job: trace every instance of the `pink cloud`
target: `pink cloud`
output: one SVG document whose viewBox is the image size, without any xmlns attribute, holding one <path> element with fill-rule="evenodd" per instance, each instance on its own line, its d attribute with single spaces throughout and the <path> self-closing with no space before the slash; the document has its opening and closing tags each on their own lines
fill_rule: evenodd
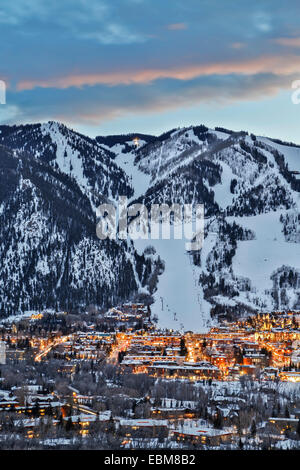
<svg viewBox="0 0 300 470">
<path fill-rule="evenodd" d="M 262 56 L 258 58 L 247 60 L 219 62 L 202 64 L 195 64 L 178 67 L 168 68 L 157 68 L 133 70 L 122 70 L 115 72 L 101 72 L 81 74 L 72 74 L 60 77 L 54 77 L 47 79 L 30 79 L 20 81 L 17 85 L 17 90 L 30 90 L 37 87 L 48 88 L 56 88 L 63 89 L 71 87 L 93 86 L 100 84 L 111 86 L 117 85 L 146 84 L 158 79 L 165 79 L 190 80 L 198 77 L 212 75 L 226 75 L 231 74 L 252 75 L 262 73 L 272 73 L 284 76 L 295 73 L 300 73 L 300 64 L 299 57 L 295 55 L 287 55 L 283 56 Z"/>
<path fill-rule="evenodd" d="M 67 119 L 69 123 L 77 124 L 79 119 L 81 123 L 93 126 L 97 126 L 102 122 L 119 118 L 129 114 L 147 113 L 147 114 L 170 111 L 191 106 L 202 103 L 212 103 L 222 107 L 235 102 L 255 100 L 262 97 L 270 97 L 275 95 L 281 90 L 290 87 L 291 80 L 295 77 L 275 77 L 271 80 L 267 79 L 261 83 L 256 83 L 254 79 L 252 84 L 247 83 L 243 86 L 227 90 L 226 95 L 218 94 L 215 88 L 208 85 L 204 87 L 196 87 L 179 94 L 176 92 L 166 95 L 159 95 L 149 102 L 144 103 L 143 101 L 133 102 L 117 109 L 113 107 L 100 107 L 95 104 L 91 104 L 86 110 L 80 109 L 76 115 L 72 112 L 67 114 L 57 115 L 56 119 L 63 121 Z"/>
<path fill-rule="evenodd" d="M 298 78 L 298 73 L 294 75 L 243 75 L 232 77 L 224 87 L 219 87 L 223 80 L 218 80 L 217 83 L 211 83 L 209 79 L 201 83 L 194 82 L 183 84 L 180 93 L 177 87 L 158 91 L 149 95 L 147 91 L 140 93 L 137 99 L 125 95 L 118 102 L 117 106 L 113 98 L 115 91 L 109 87 L 105 92 L 111 94 L 113 100 L 96 100 L 87 95 L 87 101 L 81 100 L 74 100 L 71 107 L 63 100 L 50 110 L 50 114 L 47 106 L 41 105 L 29 110 L 30 122 L 53 119 L 75 124 L 81 123 L 85 125 L 98 126 L 101 122 L 138 114 L 164 112 L 197 105 L 204 103 L 222 107 L 235 102 L 246 101 L 251 101 L 276 95 L 279 91 L 290 88 L 292 81 Z M 19 115 L 18 122 L 24 122 L 26 111 Z M 31 119 L 34 113 L 34 120 Z"/>
<path fill-rule="evenodd" d="M 288 38 L 283 37 L 275 39 L 275 42 L 281 45 L 293 47 L 300 47 L 300 37 Z"/>
<path fill-rule="evenodd" d="M 241 48 L 245 47 L 246 44 L 242 42 L 235 42 L 231 44 L 231 47 L 235 49 L 243 49 Z"/>
<path fill-rule="evenodd" d="M 186 23 L 175 23 L 171 24 L 168 24 L 167 27 L 168 30 L 183 30 L 187 29 L 187 27 Z"/>
</svg>

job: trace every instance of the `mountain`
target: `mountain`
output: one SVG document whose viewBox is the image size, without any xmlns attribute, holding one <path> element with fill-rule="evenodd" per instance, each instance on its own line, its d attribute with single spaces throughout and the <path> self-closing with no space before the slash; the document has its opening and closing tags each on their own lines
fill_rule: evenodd
<svg viewBox="0 0 300 470">
<path fill-rule="evenodd" d="M 152 313 L 157 315 L 161 326 L 201 331 L 220 319 L 236 319 L 258 311 L 300 309 L 300 213 L 300 147 L 291 143 L 222 128 L 210 129 L 203 125 L 173 129 L 158 136 L 134 134 L 89 138 L 55 122 L 17 126 L 0 126 L 0 311 L 3 316 L 24 311 L 45 308 L 76 310 L 84 309 L 91 304 L 104 307 L 139 296 L 153 297 Z M 116 203 L 120 195 L 127 196 L 130 202 L 144 203 L 149 209 L 151 204 L 180 203 L 204 204 L 205 212 L 204 245 L 198 252 L 186 252 L 185 240 L 138 240 L 134 241 L 98 240 L 95 233 L 97 206 L 102 202 Z"/>
<path fill-rule="evenodd" d="M 52 123 L 13 127 L 1 126 L 0 167 L 0 313 L 3 317 L 31 310 L 35 311 L 46 308 L 61 310 L 76 311 L 85 309 L 90 305 L 106 307 L 138 295 L 151 294 L 163 264 L 155 253 L 138 254 L 131 241 L 108 240 L 100 241 L 96 235 L 96 221 L 95 206 L 104 201 L 112 201 L 121 193 L 130 196 L 133 192 L 126 175 L 113 161 L 111 156 L 94 141 L 79 135 L 60 124 Z"/>
<path fill-rule="evenodd" d="M 87 195 L 94 207 L 98 206 L 100 194 L 114 200 L 119 194 L 132 195 L 132 189 L 125 173 L 113 162 L 114 154 L 100 145 L 93 139 L 82 135 L 57 122 L 47 122 L 49 123 L 15 126 L 0 126 L 0 143 L 4 146 L 30 156 L 75 179 L 83 193 Z"/>
<path fill-rule="evenodd" d="M 235 319 L 258 311 L 300 309 L 300 229 L 299 225 L 300 187 L 300 146 L 243 132 L 235 132 L 221 128 L 209 129 L 203 125 L 193 127 L 174 129 L 153 141 L 143 142 L 137 149 L 111 148 L 115 153 L 115 161 L 136 181 L 137 189 L 133 198 L 147 205 L 166 203 L 203 203 L 205 207 L 205 239 L 201 251 L 183 257 L 184 247 L 179 240 L 173 250 L 167 250 L 165 241 L 152 241 L 166 263 L 165 271 L 160 279 L 154 307 L 163 325 L 195 329 L 195 325 L 203 328 L 220 318 Z M 164 278 L 167 276 L 172 280 L 174 290 Z M 178 273 L 176 279 L 174 269 Z"/>
</svg>

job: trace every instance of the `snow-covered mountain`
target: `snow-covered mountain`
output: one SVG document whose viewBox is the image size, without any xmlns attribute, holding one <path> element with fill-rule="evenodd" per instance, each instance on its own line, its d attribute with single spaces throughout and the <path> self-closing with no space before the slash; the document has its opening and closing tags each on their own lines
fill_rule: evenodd
<svg viewBox="0 0 300 470">
<path fill-rule="evenodd" d="M 131 196 L 133 191 L 125 172 L 115 164 L 111 155 L 94 141 L 71 131 L 61 124 L 51 123 L 43 125 L 0 127 L 0 315 L 7 316 L 30 310 L 38 310 L 43 308 L 64 309 L 75 311 L 86 308 L 90 305 L 106 307 L 138 295 L 151 294 L 163 265 L 156 254 L 138 254 L 131 241 L 108 240 L 100 241 L 96 235 L 96 221 L 95 206 L 104 201 L 114 201 L 119 193 Z"/>
<path fill-rule="evenodd" d="M 146 293 L 154 296 L 152 312 L 158 316 L 160 326 L 201 330 L 219 318 L 235 318 L 257 311 L 300 308 L 300 178 L 300 147 L 245 132 L 234 132 L 221 128 L 209 129 L 203 125 L 171 130 L 157 137 L 145 134 L 134 134 L 89 138 L 71 130 L 59 123 L 50 123 L 19 126 L 0 126 L 0 301 L 0 310 L 3 315 L 46 307 L 76 309 L 92 304 L 105 306 Z M 152 203 L 203 203 L 205 207 L 205 239 L 201 251 L 188 254 L 185 249 L 185 240 L 99 241 L 95 235 L 95 209 L 101 201 L 116 202 L 119 195 L 126 195 L 130 201 L 144 202 L 149 208 Z M 157 251 L 146 249 L 151 243 Z"/>
<path fill-rule="evenodd" d="M 118 194 L 131 195 L 132 189 L 125 173 L 113 161 L 114 155 L 106 148 L 98 144 L 95 140 L 77 133 L 60 123 L 54 122 L 49 123 L 18 126 L 0 126 L 0 143 L 12 149 L 29 155 L 74 179 L 83 193 L 87 195 L 94 207 L 98 204 L 102 194 L 113 200 L 117 198 Z"/>
<path fill-rule="evenodd" d="M 203 329 L 218 318 L 234 318 L 257 311 L 300 308 L 300 228 L 299 224 L 300 190 L 300 148 L 295 145 L 253 135 L 243 132 L 233 132 L 222 128 L 210 129 L 202 125 L 195 127 L 176 129 L 148 141 L 141 140 L 138 148 L 130 147 L 132 136 L 109 147 L 115 155 L 115 160 L 127 173 L 136 185 L 136 192 L 132 198 L 149 206 L 154 203 L 205 203 L 205 241 L 202 249 L 191 256 L 186 255 L 184 245 L 181 241 L 156 240 L 152 242 L 165 262 L 165 271 L 160 280 L 153 309 L 157 312 L 163 326 Z M 145 246 L 144 240 L 135 245 Z"/>
</svg>

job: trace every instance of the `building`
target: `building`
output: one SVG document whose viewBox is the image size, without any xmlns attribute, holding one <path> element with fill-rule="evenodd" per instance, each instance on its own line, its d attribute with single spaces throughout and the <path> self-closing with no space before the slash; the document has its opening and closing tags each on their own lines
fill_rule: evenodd
<svg viewBox="0 0 300 470">
<path fill-rule="evenodd" d="M 269 419 L 269 423 L 271 423 L 276 429 L 282 433 L 289 430 L 295 432 L 297 428 L 299 420 L 298 418 L 290 418 L 282 417 L 284 418 L 276 417 L 270 417 Z"/>
<path fill-rule="evenodd" d="M 232 437 L 232 432 L 210 428 L 201 427 L 203 428 L 184 427 L 180 430 L 174 429 L 172 433 L 174 437 L 177 441 L 187 441 L 195 444 L 198 443 L 205 445 L 218 446 L 223 442 L 230 441 Z"/>
<path fill-rule="evenodd" d="M 279 374 L 282 381 L 296 382 L 300 382 L 300 372 L 298 371 L 283 371 Z"/>
<path fill-rule="evenodd" d="M 142 434 L 145 435 L 155 437 L 162 435 L 165 437 L 168 435 L 168 420 L 150 419 L 119 419 L 119 430 L 127 436 L 125 437 L 129 437 Z"/>
</svg>

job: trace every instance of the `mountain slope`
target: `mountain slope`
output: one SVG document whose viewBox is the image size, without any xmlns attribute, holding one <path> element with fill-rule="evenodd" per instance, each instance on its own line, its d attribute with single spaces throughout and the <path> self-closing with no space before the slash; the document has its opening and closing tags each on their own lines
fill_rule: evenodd
<svg viewBox="0 0 300 470">
<path fill-rule="evenodd" d="M 0 146 L 0 309 L 2 317 L 30 310 L 38 310 L 46 308 L 80 311 L 92 304 L 102 308 L 130 298 L 140 291 L 150 293 L 155 286 L 157 269 L 161 264 L 155 253 L 152 257 L 137 254 L 132 243 L 110 240 L 100 241 L 96 236 L 96 217 L 90 200 L 74 177 L 61 172 L 56 165 L 51 165 L 20 150 L 12 151 L 6 147 Z M 109 184 L 112 189 L 115 175 L 109 174 L 111 178 Z M 117 167 L 117 175 L 123 173 Z"/>
<path fill-rule="evenodd" d="M 168 322 L 174 327 L 174 314 L 180 318 L 176 325 L 197 323 L 201 329 L 210 321 L 210 312 L 213 318 L 234 318 L 260 310 L 277 309 L 300 309 L 300 292 L 299 288 L 300 270 L 299 231 L 300 181 L 297 172 L 300 159 L 300 149 L 295 146 L 288 145 L 242 132 L 234 132 L 219 128 L 212 130 L 202 126 L 172 130 L 166 139 L 146 143 L 134 151 L 134 166 L 140 173 L 148 176 L 149 183 L 142 194 L 138 193 L 138 202 L 144 202 L 149 208 L 152 203 L 204 203 L 206 224 L 204 246 L 200 252 L 192 255 L 192 268 L 196 282 L 194 297 L 198 299 L 198 319 L 194 308 L 189 310 L 189 302 L 196 304 L 187 288 L 183 288 L 182 294 L 188 296 L 186 312 L 182 307 L 180 313 L 175 305 L 180 305 L 180 293 L 176 291 L 172 296 L 178 300 L 165 299 L 165 303 L 174 305 Z M 155 306 L 162 316 L 161 299 L 157 299 Z M 184 250 L 183 246 L 178 241 L 178 249 Z"/>
<path fill-rule="evenodd" d="M 113 162 L 114 154 L 100 145 L 96 141 L 71 130 L 64 125 L 56 122 L 47 122 L 49 123 L 15 126 L 0 126 L 0 143 L 13 150 L 21 152 L 37 159 L 46 164 L 75 179 L 84 194 L 88 196 L 93 206 L 96 207 L 101 201 L 100 195 L 115 200 L 119 194 L 131 196 L 132 192 L 130 183 L 125 173 Z"/>
</svg>

